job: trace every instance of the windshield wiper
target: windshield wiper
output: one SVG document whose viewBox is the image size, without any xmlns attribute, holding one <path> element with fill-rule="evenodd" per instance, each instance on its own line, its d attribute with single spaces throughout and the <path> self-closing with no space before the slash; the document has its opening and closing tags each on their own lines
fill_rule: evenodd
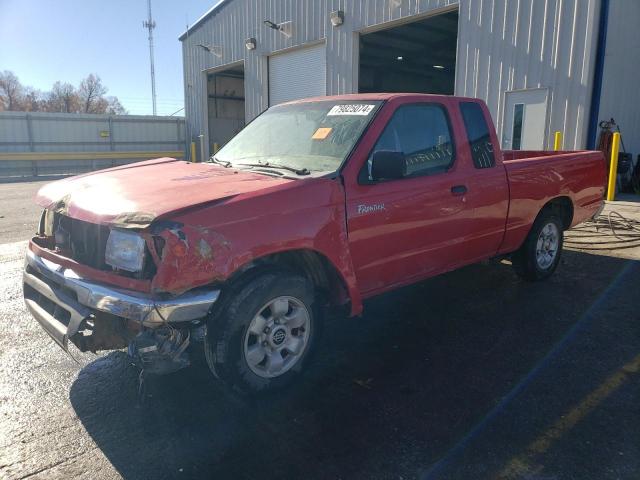
<svg viewBox="0 0 640 480">
<path fill-rule="evenodd" d="M 293 172 L 297 175 L 303 176 L 312 173 L 306 167 L 301 169 L 284 165 L 276 164 L 271 164 L 268 162 L 263 163 L 241 163 L 236 165 L 269 168 L 282 169 Z"/>
<path fill-rule="evenodd" d="M 211 156 L 209 160 L 210 163 L 215 163 L 224 166 L 225 168 L 229 168 L 232 166 L 231 162 L 227 161 L 223 161 L 218 159 L 214 156 Z"/>
</svg>

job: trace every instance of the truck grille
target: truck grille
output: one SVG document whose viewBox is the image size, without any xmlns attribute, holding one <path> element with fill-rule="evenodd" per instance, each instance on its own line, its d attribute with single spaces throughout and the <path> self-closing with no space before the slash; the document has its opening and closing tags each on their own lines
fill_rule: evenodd
<svg viewBox="0 0 640 480">
<path fill-rule="evenodd" d="M 53 229 L 55 236 L 56 247 L 79 263 L 98 269 L 112 269 L 105 262 L 104 256 L 106 244 L 109 234 L 109 227 L 95 224 L 79 220 L 60 214 L 56 213 L 54 217 L 54 222 Z"/>
<path fill-rule="evenodd" d="M 138 279 L 150 279 L 156 274 L 156 267 L 146 247 L 143 271 L 134 273 L 114 269 L 105 262 L 105 252 L 110 230 L 108 226 L 95 224 L 72 218 L 64 214 L 54 213 L 52 229 L 54 236 L 56 250 L 61 254 L 70 258 L 81 264 L 97 269 L 114 272 L 120 275 Z"/>
</svg>

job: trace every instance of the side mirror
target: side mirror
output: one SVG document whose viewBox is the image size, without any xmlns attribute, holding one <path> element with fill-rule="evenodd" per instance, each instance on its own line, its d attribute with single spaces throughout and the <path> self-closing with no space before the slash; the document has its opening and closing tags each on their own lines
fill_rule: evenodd
<svg viewBox="0 0 640 480">
<path fill-rule="evenodd" d="M 406 173 L 406 163 L 405 156 L 402 152 L 390 151 L 385 151 L 383 150 L 375 152 L 372 159 L 371 178 L 375 181 L 383 179 L 396 179 L 403 178 Z"/>
</svg>

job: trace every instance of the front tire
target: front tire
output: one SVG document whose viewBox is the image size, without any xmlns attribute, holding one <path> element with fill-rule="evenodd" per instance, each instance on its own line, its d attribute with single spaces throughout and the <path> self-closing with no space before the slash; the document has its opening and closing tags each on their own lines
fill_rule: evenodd
<svg viewBox="0 0 640 480">
<path fill-rule="evenodd" d="M 264 393 L 282 388 L 291 383 L 304 369 L 315 345 L 319 327 L 315 310 L 313 285 L 303 277 L 285 272 L 274 272 L 259 275 L 242 284 L 231 292 L 222 309 L 208 322 L 205 343 L 205 352 L 208 364 L 214 375 L 228 387 L 245 394 Z"/>
<path fill-rule="evenodd" d="M 563 244 L 563 227 L 562 220 L 551 211 L 543 211 L 535 221 L 530 232 L 521 248 L 512 255 L 512 263 L 517 274 L 522 278 L 529 281 L 537 281 L 546 279 L 553 274 L 559 262 Z"/>
</svg>

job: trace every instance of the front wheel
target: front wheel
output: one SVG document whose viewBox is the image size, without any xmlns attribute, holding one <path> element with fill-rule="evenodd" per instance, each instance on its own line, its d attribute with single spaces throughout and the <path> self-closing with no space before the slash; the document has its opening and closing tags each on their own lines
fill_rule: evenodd
<svg viewBox="0 0 640 480">
<path fill-rule="evenodd" d="M 561 219 L 551 212 L 543 212 L 535 221 L 530 232 L 521 248 L 512 255 L 512 262 L 516 273 L 525 280 L 534 281 L 546 279 L 555 271 L 560 259 L 563 243 L 563 231 Z"/>
<path fill-rule="evenodd" d="M 207 361 L 213 373 L 226 385 L 241 392 L 249 394 L 274 390 L 289 384 L 304 368 L 316 340 L 318 327 L 314 310 L 314 288 L 307 279 L 293 274 L 279 272 L 262 274 L 240 286 L 227 300 L 226 306 L 208 323 L 205 347 Z"/>
</svg>

